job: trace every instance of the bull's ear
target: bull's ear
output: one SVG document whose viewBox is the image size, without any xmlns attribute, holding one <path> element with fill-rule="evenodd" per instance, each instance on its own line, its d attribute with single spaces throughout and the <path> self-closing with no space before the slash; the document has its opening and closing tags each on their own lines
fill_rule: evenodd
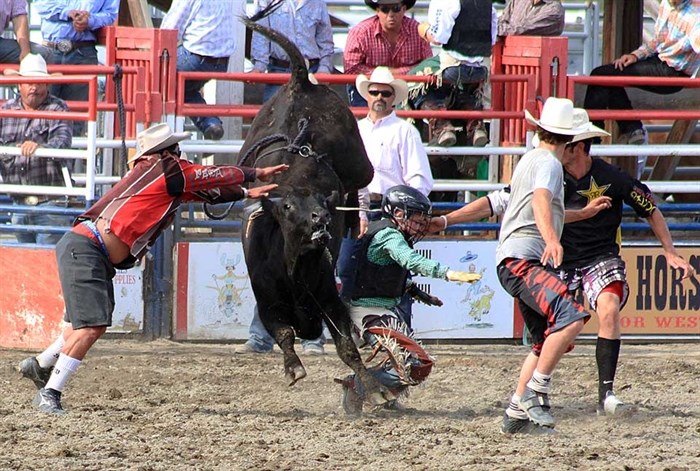
<svg viewBox="0 0 700 471">
<path fill-rule="evenodd" d="M 265 198 L 261 198 L 259 201 L 261 202 L 263 210 L 269 213 L 272 213 L 276 205 L 280 204 L 278 203 L 283 199 L 280 197 L 269 197 Z"/>
<path fill-rule="evenodd" d="M 329 210 L 334 210 L 337 205 L 339 201 L 340 196 L 338 191 L 332 191 L 331 195 L 328 196 L 325 200 L 326 205 Z"/>
</svg>

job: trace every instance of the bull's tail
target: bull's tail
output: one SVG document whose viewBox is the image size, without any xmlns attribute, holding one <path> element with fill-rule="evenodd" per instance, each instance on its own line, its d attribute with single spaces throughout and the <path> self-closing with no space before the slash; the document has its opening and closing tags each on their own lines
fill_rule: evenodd
<svg viewBox="0 0 700 471">
<path fill-rule="evenodd" d="M 287 54 L 290 60 L 291 74 L 291 79 L 290 84 L 311 84 L 308 77 L 308 69 L 304 57 L 295 44 L 285 36 L 278 32 L 272 29 L 257 23 L 260 19 L 267 17 L 283 4 L 283 0 L 278 0 L 273 2 L 262 10 L 251 17 L 243 17 L 242 20 L 247 27 L 253 31 L 263 35 L 280 46 Z"/>
</svg>

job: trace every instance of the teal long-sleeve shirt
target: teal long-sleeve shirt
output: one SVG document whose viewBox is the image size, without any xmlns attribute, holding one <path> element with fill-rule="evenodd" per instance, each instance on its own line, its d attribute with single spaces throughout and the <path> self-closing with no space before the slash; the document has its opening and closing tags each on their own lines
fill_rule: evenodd
<svg viewBox="0 0 700 471">
<path fill-rule="evenodd" d="M 389 227 L 377 232 L 368 248 L 367 255 L 370 262 L 384 266 L 395 263 L 412 272 L 427 277 L 445 279 L 449 267 L 423 256 L 409 246 L 401 232 L 395 228 Z M 376 297 L 355 299 L 350 303 L 354 306 L 367 307 L 379 307 L 387 309 L 391 309 L 399 304 L 401 298 L 393 298 Z"/>
</svg>

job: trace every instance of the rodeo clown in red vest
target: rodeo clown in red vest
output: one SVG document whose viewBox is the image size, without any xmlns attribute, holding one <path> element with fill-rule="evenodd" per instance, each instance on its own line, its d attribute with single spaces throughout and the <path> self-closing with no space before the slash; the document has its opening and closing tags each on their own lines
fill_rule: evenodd
<svg viewBox="0 0 700 471">
<path fill-rule="evenodd" d="M 69 324 L 53 344 L 36 357 L 30 357 L 20 362 L 19 369 L 23 376 L 33 381 L 39 390 L 33 403 L 42 413 L 65 414 L 61 401 L 62 392 L 92 345 L 100 338 L 111 324 L 114 305 L 114 291 L 112 281 L 116 269 L 132 268 L 145 254 L 161 233 L 170 226 L 181 203 L 196 201 L 213 204 L 266 196 L 278 185 L 270 184 L 246 190 L 241 184 L 257 180 L 266 181 L 288 169 L 287 165 L 259 168 L 196 165 L 183 158 L 178 143 L 190 137 L 190 133 L 174 133 L 167 124 L 157 124 L 139 134 L 137 140 L 140 151 L 128 161 L 134 167 L 88 210 L 77 218 L 73 229 L 65 234 L 56 246 L 59 277 L 65 302 L 65 320 Z"/>
</svg>

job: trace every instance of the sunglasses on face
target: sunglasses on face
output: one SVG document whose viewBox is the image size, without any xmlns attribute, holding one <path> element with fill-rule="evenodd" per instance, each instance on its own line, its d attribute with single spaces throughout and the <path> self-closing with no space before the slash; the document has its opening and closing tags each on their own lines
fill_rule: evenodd
<svg viewBox="0 0 700 471">
<path fill-rule="evenodd" d="M 385 90 L 368 90 L 368 94 L 372 96 L 376 97 L 380 95 L 384 98 L 388 98 L 394 95 L 395 94 L 391 91 Z"/>
<path fill-rule="evenodd" d="M 382 13 L 387 14 L 391 12 L 397 13 L 401 11 L 403 4 L 397 4 L 393 5 L 383 5 L 378 7 L 378 8 Z"/>
</svg>

